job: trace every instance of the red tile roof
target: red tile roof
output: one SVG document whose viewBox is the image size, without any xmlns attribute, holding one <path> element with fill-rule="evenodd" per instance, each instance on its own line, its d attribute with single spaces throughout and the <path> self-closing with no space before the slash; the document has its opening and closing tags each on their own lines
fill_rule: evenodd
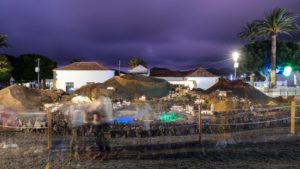
<svg viewBox="0 0 300 169">
<path fill-rule="evenodd" d="M 217 75 L 215 75 L 203 68 L 199 67 L 199 68 L 193 70 L 187 71 L 179 71 L 164 69 L 157 69 L 151 70 L 150 75 L 150 76 L 157 77 L 217 77 Z"/>
<path fill-rule="evenodd" d="M 151 70 L 150 72 L 150 76 L 157 77 L 184 77 L 184 76 L 180 71 L 168 70 Z"/>
<path fill-rule="evenodd" d="M 196 69 L 188 72 L 185 76 L 188 77 L 217 77 L 217 75 L 215 75 L 212 73 L 201 67 L 200 67 Z"/>
<path fill-rule="evenodd" d="M 109 70 L 109 69 L 102 65 L 96 62 L 75 62 L 73 63 L 56 69 L 54 70 Z"/>
</svg>

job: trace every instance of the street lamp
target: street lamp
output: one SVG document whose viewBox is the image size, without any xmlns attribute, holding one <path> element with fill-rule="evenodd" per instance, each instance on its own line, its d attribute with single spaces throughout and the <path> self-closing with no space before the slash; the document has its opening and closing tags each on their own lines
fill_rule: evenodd
<svg viewBox="0 0 300 169">
<path fill-rule="evenodd" d="M 239 66 L 238 62 L 237 62 L 239 58 L 239 53 L 238 52 L 234 52 L 232 55 L 232 56 L 234 63 L 234 80 L 236 80 L 236 77 L 237 69 Z"/>
</svg>

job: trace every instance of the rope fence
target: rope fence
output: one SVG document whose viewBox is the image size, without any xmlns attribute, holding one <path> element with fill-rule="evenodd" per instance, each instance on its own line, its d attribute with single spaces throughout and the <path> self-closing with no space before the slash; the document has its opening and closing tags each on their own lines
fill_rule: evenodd
<svg viewBox="0 0 300 169">
<path fill-rule="evenodd" d="M 265 123 L 269 123 L 282 121 L 289 120 L 289 122 L 291 118 L 289 117 L 284 118 L 271 120 L 261 121 L 254 122 L 236 123 L 216 123 L 214 124 L 202 123 L 202 126 L 235 126 L 250 125 L 261 124 Z M 5 128 L 22 129 L 46 129 L 49 127 L 37 127 L 19 126 L 8 126 L 0 125 L 0 127 Z M 192 124 L 188 124 L 178 125 L 165 125 L 168 127 L 179 127 L 177 128 L 185 127 L 198 126 L 198 124 L 196 123 Z M 300 119 L 300 115 L 299 117 L 295 117 L 295 119 Z M 124 131 L 122 130 L 112 130 L 115 131 Z M 160 123 L 163 125 L 164 125 L 164 123 Z"/>
</svg>

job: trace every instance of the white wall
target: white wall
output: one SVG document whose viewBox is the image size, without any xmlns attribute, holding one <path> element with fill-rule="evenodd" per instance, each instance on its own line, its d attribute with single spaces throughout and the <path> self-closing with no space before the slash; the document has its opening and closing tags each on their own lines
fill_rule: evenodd
<svg viewBox="0 0 300 169">
<path fill-rule="evenodd" d="M 111 70 L 107 70 L 99 71 L 101 70 L 93 71 L 83 71 L 65 70 L 56 70 L 56 87 L 57 89 L 66 90 L 66 82 L 74 82 L 74 89 L 80 88 L 80 87 L 85 85 L 89 82 L 98 83 L 102 83 L 111 78 L 114 77 L 115 72 Z"/>
<path fill-rule="evenodd" d="M 183 80 L 179 81 L 168 81 L 170 84 L 175 85 L 181 85 L 187 87 L 189 87 L 192 91 L 192 89 L 196 88 L 196 84 L 195 81 Z"/>
<path fill-rule="evenodd" d="M 183 85 L 191 88 L 199 88 L 205 90 L 209 88 L 218 82 L 219 77 L 154 77 L 156 78 L 163 79 L 167 81 L 172 84 L 179 85 Z"/>
<path fill-rule="evenodd" d="M 156 77 L 152 76 L 155 78 L 163 79 L 167 81 L 181 81 L 185 79 L 182 77 Z"/>
<path fill-rule="evenodd" d="M 200 88 L 201 89 L 206 90 L 218 82 L 219 77 L 186 77 L 187 80 L 194 80 L 196 83 L 196 88 Z"/>
</svg>

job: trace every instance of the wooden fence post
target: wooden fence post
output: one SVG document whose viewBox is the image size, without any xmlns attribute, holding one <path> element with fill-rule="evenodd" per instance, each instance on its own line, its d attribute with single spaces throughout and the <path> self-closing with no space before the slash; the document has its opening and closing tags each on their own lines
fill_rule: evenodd
<svg viewBox="0 0 300 169">
<path fill-rule="evenodd" d="M 201 110 L 201 106 L 199 103 L 198 108 L 198 131 L 199 129 L 198 138 L 199 142 L 203 141 L 202 140 L 202 119 Z"/>
<path fill-rule="evenodd" d="M 291 112 L 290 112 L 291 114 L 290 117 L 291 115 L 290 120 L 290 133 L 291 135 L 295 135 L 295 102 L 294 97 L 292 97 L 291 102 Z"/>
<path fill-rule="evenodd" d="M 50 107 L 48 110 L 47 108 L 48 123 L 48 127 L 47 125 L 48 129 L 48 149 L 50 149 L 52 145 L 52 113 Z"/>
<path fill-rule="evenodd" d="M 45 169 L 50 169 L 52 168 L 50 162 L 51 158 L 50 160 L 50 154 L 52 143 L 52 115 L 51 108 L 48 108 L 46 109 L 47 113 L 47 121 L 48 119 L 47 129 L 48 133 L 47 131 L 48 137 L 48 161 L 46 165 Z"/>
</svg>

